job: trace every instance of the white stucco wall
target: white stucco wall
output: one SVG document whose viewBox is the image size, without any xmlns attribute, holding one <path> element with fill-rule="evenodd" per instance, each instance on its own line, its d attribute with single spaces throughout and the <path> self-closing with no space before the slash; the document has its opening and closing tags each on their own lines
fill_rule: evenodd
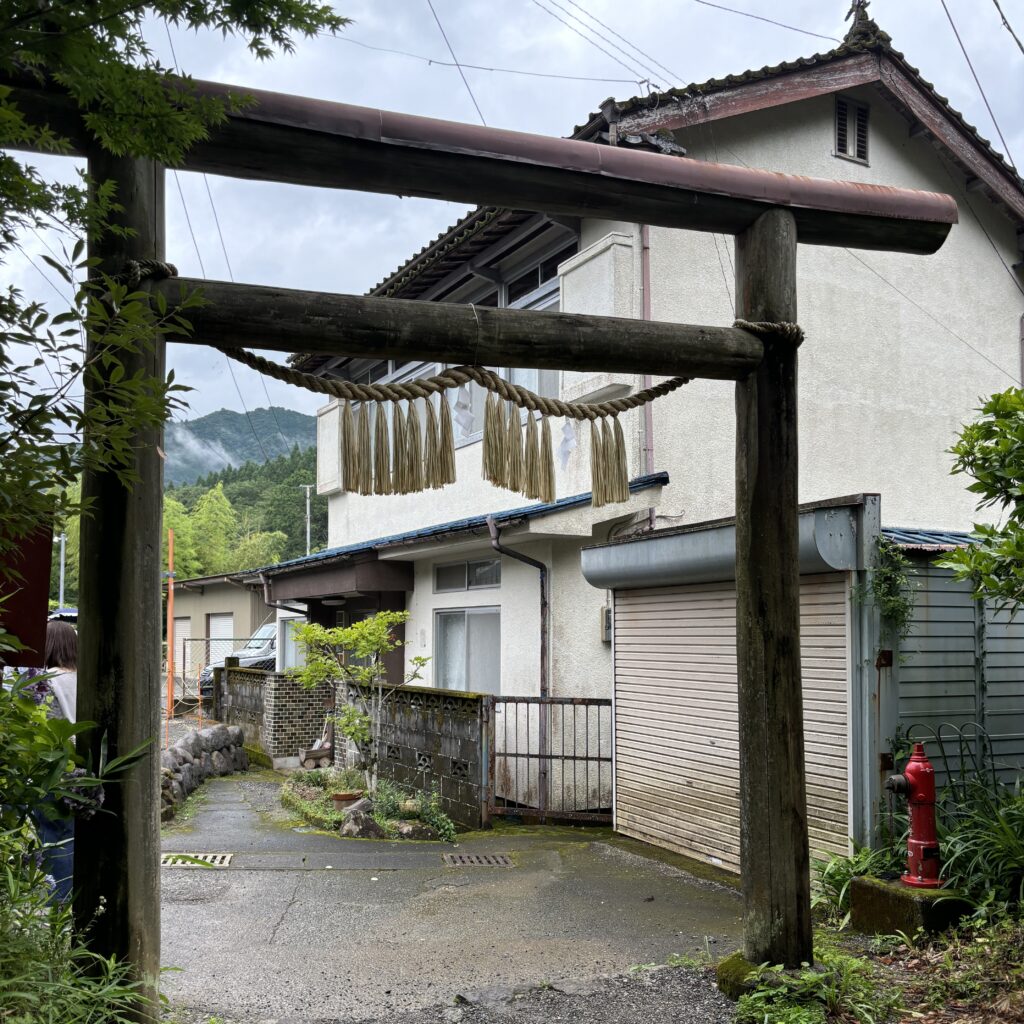
<svg viewBox="0 0 1024 1024">
<path fill-rule="evenodd" d="M 964 202 L 962 175 L 945 166 L 927 140 L 909 138 L 906 122 L 869 88 L 853 93 L 871 104 L 870 167 L 832 157 L 834 99 L 824 97 L 678 134 L 693 155 L 796 173 L 954 193 L 961 207 L 960 222 L 937 255 L 920 256 L 801 246 L 798 255 L 799 320 L 808 335 L 800 353 L 800 499 L 805 501 L 862 491 L 880 491 L 885 524 L 964 529 L 972 525 L 974 504 L 962 478 L 950 477 L 947 449 L 982 397 L 1014 382 L 984 358 L 1019 375 L 1019 321 L 1024 301 Z M 733 385 L 700 380 L 654 404 L 656 466 L 672 476 L 659 510 L 664 522 L 704 520 L 733 513 Z M 732 321 L 733 240 L 697 233 L 651 229 L 652 316 L 656 319 L 721 325 Z M 973 193 L 969 200 L 1008 264 L 1018 259 L 1012 223 L 984 198 Z M 977 355 L 938 324 L 946 324 L 983 354 Z M 904 298 L 877 273 L 910 297 Z"/>
<path fill-rule="evenodd" d="M 507 556 L 501 559 L 501 587 L 445 593 L 433 593 L 433 566 L 453 560 L 487 558 L 494 554 L 488 545 L 477 549 L 450 554 L 439 548 L 436 556 L 417 559 L 415 566 L 415 588 L 409 595 L 410 618 L 406 627 L 406 671 L 412 671 L 411 658 L 418 656 L 434 658 L 434 612 L 440 609 L 497 607 L 501 616 L 501 693 L 507 695 L 534 695 L 540 691 L 540 630 L 539 571 Z M 548 564 L 551 584 L 550 618 L 551 626 L 550 666 L 551 694 L 558 696 L 610 696 L 611 682 L 610 646 L 600 640 L 600 609 L 605 600 L 605 593 L 588 586 L 579 571 L 579 551 L 584 541 L 575 538 L 529 541 L 510 533 L 501 539 L 516 550 Z M 434 667 L 429 662 L 423 674 L 424 685 L 434 685 Z"/>
<path fill-rule="evenodd" d="M 520 494 L 496 487 L 481 476 L 481 441 L 456 447 L 456 483 L 438 491 L 396 496 L 364 496 L 342 492 L 339 462 L 339 402 L 330 402 L 318 411 L 318 493 L 328 494 L 328 546 L 338 546 L 403 533 L 480 514 L 522 507 L 532 503 Z M 603 232 L 608 222 L 600 222 L 602 233 L 592 244 L 583 246 L 580 252 L 562 265 L 560 308 L 569 312 L 578 311 L 631 318 L 640 314 L 639 250 L 635 245 L 636 230 Z M 561 394 L 569 400 L 598 399 L 624 394 L 637 382 L 634 375 L 566 373 L 560 375 Z M 556 496 L 560 498 L 590 491 L 590 462 L 589 425 L 577 424 L 577 447 L 563 467 L 556 454 Z M 636 412 L 621 416 L 624 432 L 629 441 L 629 470 L 631 478 L 640 472 L 639 419 Z M 561 443 L 562 420 L 551 421 L 555 453 Z"/>
</svg>

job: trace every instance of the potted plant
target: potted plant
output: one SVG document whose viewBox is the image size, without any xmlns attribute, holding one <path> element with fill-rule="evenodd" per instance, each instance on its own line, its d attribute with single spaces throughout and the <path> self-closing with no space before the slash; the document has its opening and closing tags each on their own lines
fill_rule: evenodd
<svg viewBox="0 0 1024 1024">
<path fill-rule="evenodd" d="M 351 790 L 332 793 L 331 798 L 335 811 L 340 813 L 346 810 L 363 797 L 364 794 L 362 790 Z"/>
</svg>

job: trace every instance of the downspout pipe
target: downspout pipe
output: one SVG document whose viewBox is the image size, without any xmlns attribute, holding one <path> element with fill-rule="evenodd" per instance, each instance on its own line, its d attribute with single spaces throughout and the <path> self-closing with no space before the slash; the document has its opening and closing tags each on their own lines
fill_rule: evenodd
<svg viewBox="0 0 1024 1024">
<path fill-rule="evenodd" d="M 539 573 L 540 587 L 540 621 L 541 637 L 540 660 L 540 696 L 544 698 L 549 696 L 549 666 L 548 662 L 549 632 L 549 570 L 545 563 L 522 553 L 506 547 L 500 543 L 499 529 L 493 517 L 489 515 L 486 520 L 493 550 L 500 554 L 514 559 L 537 569 Z"/>
<path fill-rule="evenodd" d="M 487 524 L 491 539 L 491 546 L 498 553 L 538 569 L 540 585 L 540 627 L 541 637 L 540 660 L 540 703 L 538 709 L 538 813 L 540 822 L 546 822 L 546 810 L 549 803 L 549 770 L 550 760 L 545 756 L 548 752 L 548 706 L 544 701 L 549 695 L 548 635 L 549 631 L 549 571 L 546 563 L 501 545 L 498 527 L 492 516 L 487 516 Z M 527 723 L 527 741 L 529 737 L 529 717 Z"/>
<path fill-rule="evenodd" d="M 641 260 L 642 320 L 651 321 L 650 229 L 646 223 L 640 226 Z M 646 403 L 643 407 L 643 454 L 645 475 L 654 474 L 654 431 L 652 403 Z M 655 510 L 652 506 L 648 511 L 648 530 L 655 530 Z M 641 386 L 645 390 L 653 385 L 653 379 L 650 374 L 643 374 Z"/>
</svg>

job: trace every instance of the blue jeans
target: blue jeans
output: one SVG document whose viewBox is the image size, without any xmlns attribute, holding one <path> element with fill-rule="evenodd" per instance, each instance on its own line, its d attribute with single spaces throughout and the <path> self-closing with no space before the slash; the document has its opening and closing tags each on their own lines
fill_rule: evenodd
<svg viewBox="0 0 1024 1024">
<path fill-rule="evenodd" d="M 54 879 L 53 896 L 59 903 L 67 902 L 71 896 L 73 880 L 74 846 L 74 836 L 75 824 L 74 819 L 51 819 L 46 816 L 48 808 L 33 812 L 32 816 L 40 839 L 44 846 L 42 851 L 43 863 L 47 873 Z"/>
</svg>

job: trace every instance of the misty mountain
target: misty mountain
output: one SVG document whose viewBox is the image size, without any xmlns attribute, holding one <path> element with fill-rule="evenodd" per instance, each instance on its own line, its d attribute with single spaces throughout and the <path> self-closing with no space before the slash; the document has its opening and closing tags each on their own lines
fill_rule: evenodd
<svg viewBox="0 0 1024 1024">
<path fill-rule="evenodd" d="M 290 451 L 296 444 L 302 450 L 316 445 L 316 417 L 279 407 L 251 409 L 248 415 L 225 409 L 185 422 L 167 424 L 165 436 L 165 483 L 170 484 L 193 483 L 199 478 L 228 466 L 239 466 L 249 461 L 259 464 Z"/>
</svg>

